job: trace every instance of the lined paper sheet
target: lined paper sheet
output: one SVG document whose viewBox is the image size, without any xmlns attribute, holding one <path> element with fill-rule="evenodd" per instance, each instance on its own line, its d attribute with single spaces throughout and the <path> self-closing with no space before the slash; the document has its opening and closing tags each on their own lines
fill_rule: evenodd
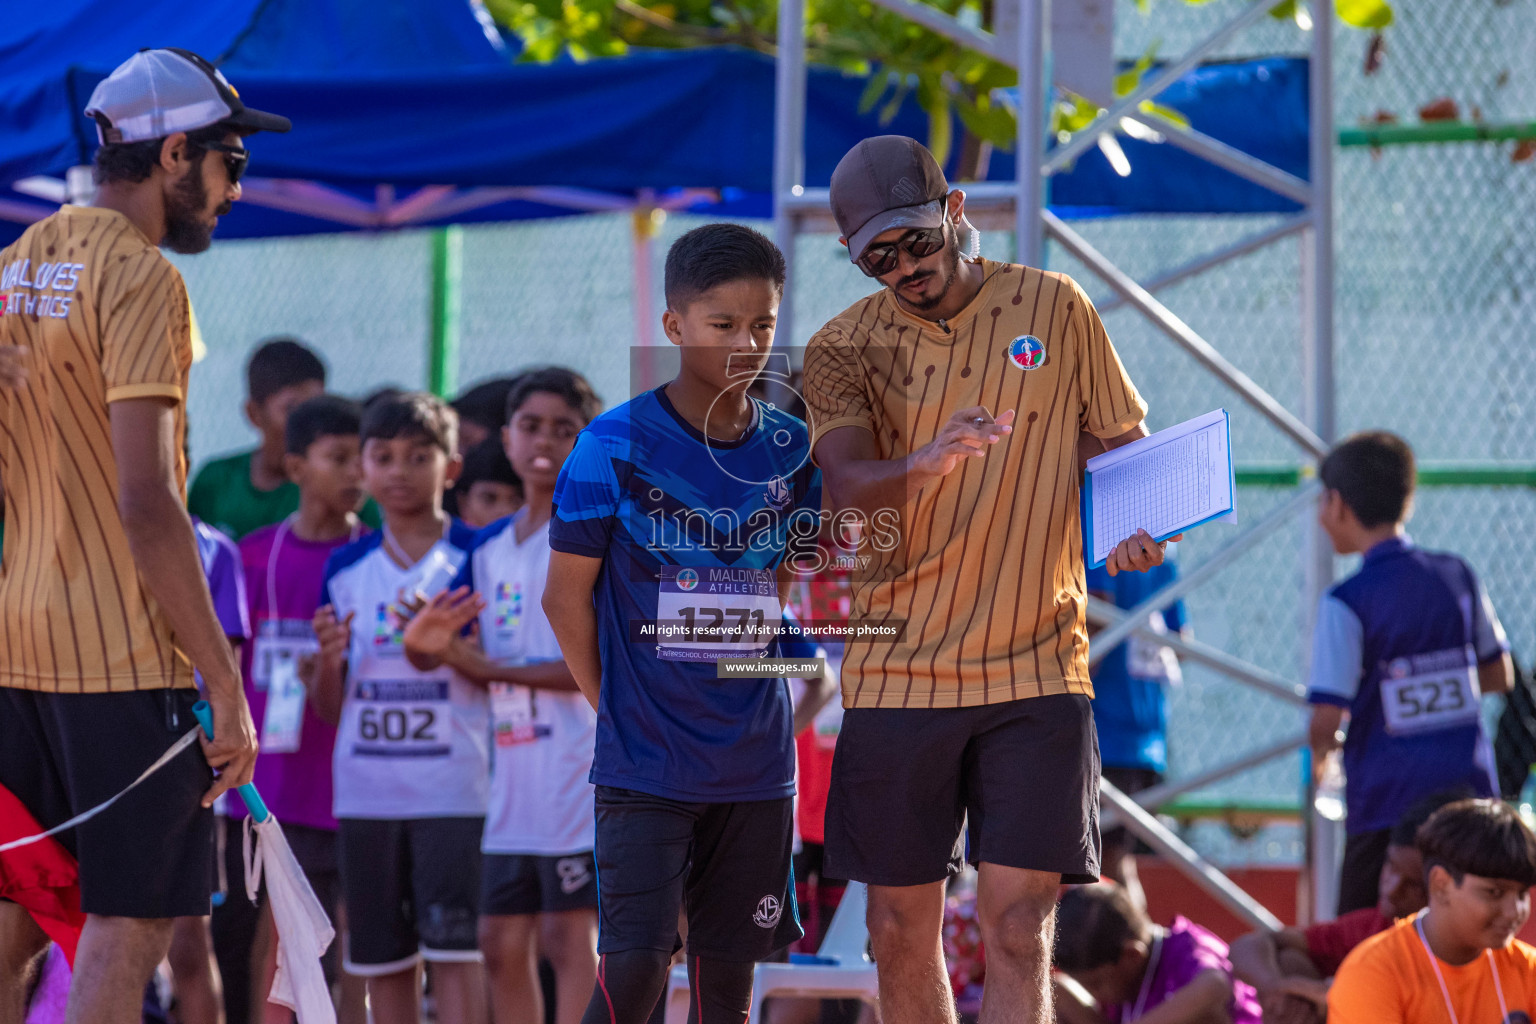
<svg viewBox="0 0 1536 1024">
<path fill-rule="evenodd" d="M 1234 510 L 1234 495 L 1228 414 L 1219 409 L 1093 458 L 1087 462 L 1087 511 L 1093 566 L 1101 565 L 1118 544 L 1142 528 L 1159 541 Z"/>
</svg>

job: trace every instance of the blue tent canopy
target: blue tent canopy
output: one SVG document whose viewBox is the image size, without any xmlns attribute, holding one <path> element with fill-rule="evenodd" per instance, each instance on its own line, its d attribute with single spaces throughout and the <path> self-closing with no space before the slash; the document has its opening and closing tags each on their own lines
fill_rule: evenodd
<svg viewBox="0 0 1536 1024">
<path fill-rule="evenodd" d="M 322 188 L 328 201 L 370 210 L 385 185 L 404 203 L 417 196 L 414 224 L 504 220 L 571 212 L 534 189 L 578 189 L 622 204 L 643 191 L 709 190 L 700 207 L 740 215 L 769 215 L 773 140 L 773 61 L 759 54 L 730 48 L 651 52 L 592 62 L 517 63 L 504 41 L 467 0 L 223 0 L 215 5 L 149 0 L 131 5 L 97 0 L 57 0 L 46 24 L 29 23 L 0 47 L 0 184 L 38 175 L 56 177 L 90 158 L 96 132 L 81 113 L 94 84 L 133 49 L 145 45 L 182 45 L 221 61 L 248 104 L 292 117 L 292 134 L 252 138 L 251 178 L 269 180 L 220 223 L 222 238 L 343 230 L 349 224 L 315 215 L 305 193 Z M 1277 212 L 1297 209 L 1293 203 L 1168 145 L 1121 139 L 1133 173 L 1121 178 L 1096 149 L 1050 181 L 1051 205 L 1066 214 Z M 1195 128 L 1305 179 L 1307 173 L 1307 73 L 1304 59 L 1273 58 L 1200 67 L 1163 95 L 1162 102 L 1183 112 Z M 926 118 L 910 100 L 888 124 L 857 108 L 867 80 L 814 68 L 807 87 L 806 184 L 825 185 L 838 159 L 859 138 L 887 132 L 926 136 Z M 990 167 L 993 179 L 1011 178 L 1013 157 L 999 152 Z M 0 187 L 0 215 L 23 196 Z M 379 226 L 360 213 L 350 226 Z M 0 240 L 21 226 L 0 224 Z"/>
</svg>

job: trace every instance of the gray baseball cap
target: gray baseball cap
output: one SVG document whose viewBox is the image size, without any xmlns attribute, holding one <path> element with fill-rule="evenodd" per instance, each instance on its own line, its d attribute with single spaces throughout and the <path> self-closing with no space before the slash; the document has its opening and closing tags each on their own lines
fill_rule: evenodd
<svg viewBox="0 0 1536 1024">
<path fill-rule="evenodd" d="M 857 261 L 874 237 L 894 227 L 935 228 L 942 226 L 945 210 L 941 200 L 950 191 L 942 170 L 928 148 L 908 136 L 886 135 L 862 140 L 842 158 L 831 176 L 830 205 L 842 236 L 847 240 L 850 259 Z"/>
<path fill-rule="evenodd" d="M 96 86 L 84 114 L 96 121 L 101 143 L 127 143 L 157 139 L 179 132 L 187 132 L 217 124 L 228 124 L 233 130 L 287 132 L 292 127 L 288 118 L 246 107 L 235 89 L 214 66 L 196 54 L 180 48 L 144 49 L 133 55 Z"/>
</svg>

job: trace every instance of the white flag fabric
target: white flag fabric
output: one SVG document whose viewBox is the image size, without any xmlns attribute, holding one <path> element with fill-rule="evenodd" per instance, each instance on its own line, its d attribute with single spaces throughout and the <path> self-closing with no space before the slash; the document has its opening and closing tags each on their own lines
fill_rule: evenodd
<svg viewBox="0 0 1536 1024">
<path fill-rule="evenodd" d="M 336 1024 L 334 1008 L 320 959 L 335 937 L 334 928 L 293 854 L 275 817 L 269 816 L 260 824 L 247 817 L 244 850 L 248 896 L 254 901 L 264 874 L 266 879 L 268 897 L 273 914 L 277 937 L 277 969 L 268 1001 L 288 1007 L 296 1013 L 299 1024 Z"/>
</svg>

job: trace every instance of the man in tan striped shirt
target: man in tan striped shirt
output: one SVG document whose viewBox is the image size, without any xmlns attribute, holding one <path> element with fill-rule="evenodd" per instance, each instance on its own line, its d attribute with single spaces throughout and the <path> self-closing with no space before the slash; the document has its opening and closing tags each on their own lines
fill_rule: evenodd
<svg viewBox="0 0 1536 1024">
<path fill-rule="evenodd" d="M 6 532 L 0 570 L 0 785 L 15 794 L 45 827 L 53 827 L 121 792 L 196 723 L 194 667 L 200 671 L 213 712 L 216 739 L 188 748 L 105 812 L 59 837 L 78 859 L 81 906 L 88 916 L 78 949 L 70 999 L 70 1020 L 122 1024 L 138 1020 L 144 985 L 170 943 L 171 919 L 209 913 L 212 855 L 211 802 L 219 792 L 250 780 L 257 746 L 236 660 L 215 615 L 184 503 L 186 390 L 191 359 L 188 297 L 180 276 L 156 246 L 194 253 L 207 248 L 217 219 L 240 195 L 244 136 L 261 129 L 287 131 L 287 120 L 247 108 L 211 65 L 184 50 L 148 50 L 135 55 L 95 89 L 89 109 L 104 142 L 96 157 L 97 205 L 62 208 L 0 253 L 0 349 L 10 352 L 10 387 L 0 390 L 0 475 L 5 481 Z M 0 902 L 0 1024 L 20 1022 L 23 974 L 46 940 L 16 904 Z"/>
<path fill-rule="evenodd" d="M 1053 1020 L 1047 986 L 1055 895 L 1060 883 L 1098 880 L 1098 756 L 1090 702 L 1078 465 L 1080 436 L 1098 451 L 1144 436 L 1144 407 L 1085 293 L 1067 276 L 961 256 L 964 193 L 950 190 L 931 154 L 913 139 L 888 136 L 863 141 L 842 160 L 832 178 L 832 209 L 855 264 L 886 287 L 838 315 L 811 340 L 804 362 L 814 450 L 832 506 L 900 527 L 870 532 L 873 562 L 854 583 L 853 620 L 896 628 L 895 639 L 852 639 L 843 658 L 844 723 L 834 764 L 826 824 L 826 873 L 869 883 L 869 921 L 886 1024 L 955 1020 L 939 944 L 945 877 L 961 868 L 967 816 L 970 860 L 980 865 L 978 904 L 989 965 L 982 1020 Z M 1142 532 L 1118 546 L 1109 571 L 1145 570 L 1162 560 L 1162 547 Z"/>
</svg>

